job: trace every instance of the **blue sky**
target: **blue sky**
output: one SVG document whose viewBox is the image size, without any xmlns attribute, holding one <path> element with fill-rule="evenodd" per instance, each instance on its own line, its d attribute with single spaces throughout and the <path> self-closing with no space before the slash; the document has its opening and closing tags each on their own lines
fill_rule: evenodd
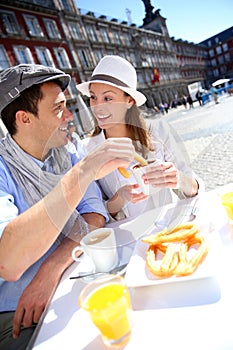
<svg viewBox="0 0 233 350">
<path fill-rule="evenodd" d="M 170 36 L 174 36 L 176 40 L 180 38 L 192 42 L 197 43 L 206 39 L 232 26 L 233 26 L 233 0 L 186 0 L 186 2 L 183 0 L 151 0 L 151 4 L 155 9 L 161 9 L 160 14 L 167 19 L 167 25 Z M 133 22 L 139 26 L 143 24 L 143 19 L 145 16 L 145 8 L 142 0 L 76 0 L 77 7 L 83 9 L 89 10 L 99 14 L 110 16 L 112 18 L 127 20 L 126 9 L 130 9 L 130 16 Z"/>
</svg>

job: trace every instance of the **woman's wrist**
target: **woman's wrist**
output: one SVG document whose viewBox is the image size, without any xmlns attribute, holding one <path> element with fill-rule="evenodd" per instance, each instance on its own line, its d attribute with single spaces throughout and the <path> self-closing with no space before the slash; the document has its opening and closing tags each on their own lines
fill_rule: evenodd
<svg viewBox="0 0 233 350">
<path fill-rule="evenodd" d="M 199 186 L 199 185 L 196 179 L 190 177 L 182 173 L 178 175 L 180 175 L 179 184 L 179 189 L 185 197 L 193 197 L 197 195 L 198 194 Z"/>
<path fill-rule="evenodd" d="M 123 207 L 125 203 L 125 200 L 120 196 L 118 191 L 117 191 L 112 198 L 108 200 L 107 204 L 107 208 L 109 212 L 112 216 L 116 215 Z"/>
</svg>

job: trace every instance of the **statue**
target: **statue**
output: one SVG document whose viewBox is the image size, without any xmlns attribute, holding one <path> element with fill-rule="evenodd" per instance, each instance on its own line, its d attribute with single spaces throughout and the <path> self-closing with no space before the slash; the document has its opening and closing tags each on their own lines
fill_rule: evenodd
<svg viewBox="0 0 233 350">
<path fill-rule="evenodd" d="M 150 0 L 142 0 L 145 6 L 146 14 L 144 21 L 144 24 L 149 23 L 152 21 L 153 17 L 153 11 L 154 7 L 151 4 Z"/>
<path fill-rule="evenodd" d="M 165 35 L 169 35 L 167 30 L 166 23 L 165 24 L 166 19 L 161 16 L 160 13 L 160 9 L 154 10 L 154 8 L 151 4 L 151 1 L 149 0 L 142 0 L 145 6 L 145 8 L 146 14 L 144 19 L 143 20 L 143 25 L 140 27 L 144 28 L 148 28 L 154 31 L 165 34 Z"/>
<path fill-rule="evenodd" d="M 150 0 L 142 0 L 145 6 L 146 12 L 148 12 L 152 11 L 154 7 L 151 5 Z"/>
<path fill-rule="evenodd" d="M 146 14 L 146 15 L 143 21 L 144 23 L 144 25 L 151 22 L 154 19 L 159 16 L 160 16 L 160 9 L 156 10 L 155 12 L 153 11 L 154 7 L 151 4 L 150 0 L 142 0 L 145 6 Z"/>
</svg>

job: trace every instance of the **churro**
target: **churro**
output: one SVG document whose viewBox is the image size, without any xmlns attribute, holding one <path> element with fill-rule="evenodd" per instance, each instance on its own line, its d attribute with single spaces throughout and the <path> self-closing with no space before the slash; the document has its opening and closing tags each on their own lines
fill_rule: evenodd
<svg viewBox="0 0 233 350">
<path fill-rule="evenodd" d="M 194 223 L 186 223 L 178 226 L 170 230 L 163 230 L 153 235 L 143 238 L 142 241 L 149 244 L 146 257 L 146 263 L 149 270 L 155 275 L 161 278 L 166 278 L 173 275 L 180 276 L 186 276 L 191 274 L 195 271 L 205 258 L 208 252 L 208 246 L 203 236 L 201 236 L 199 228 Z M 190 247 L 195 251 L 190 258 L 189 254 Z M 158 261 L 158 251 L 162 255 L 162 259 Z"/>
<path fill-rule="evenodd" d="M 141 166 L 145 166 L 149 164 L 148 163 L 142 156 L 137 153 L 135 153 L 134 156 L 134 160 L 138 162 Z M 131 172 L 124 168 L 120 167 L 119 166 L 118 170 L 121 174 L 123 176 L 126 178 L 129 178 L 131 176 Z"/>
</svg>

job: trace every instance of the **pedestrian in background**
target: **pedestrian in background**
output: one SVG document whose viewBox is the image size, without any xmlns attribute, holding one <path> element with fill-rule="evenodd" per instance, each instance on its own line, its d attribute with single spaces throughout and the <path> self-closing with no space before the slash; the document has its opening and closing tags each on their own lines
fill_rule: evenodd
<svg viewBox="0 0 233 350">
<path fill-rule="evenodd" d="M 218 104 L 219 103 L 218 98 L 218 92 L 216 88 L 212 86 L 211 86 L 209 91 L 210 91 L 211 94 L 214 100 L 215 104 Z"/>
<path fill-rule="evenodd" d="M 198 101 L 200 106 L 204 105 L 203 104 L 202 99 L 202 94 L 200 90 L 198 90 L 195 96 Z"/>
<path fill-rule="evenodd" d="M 181 101 L 184 106 L 186 110 L 187 108 L 187 98 L 184 94 L 181 100 Z"/>
<path fill-rule="evenodd" d="M 164 115 L 165 108 L 162 102 L 159 104 L 159 109 L 161 114 Z"/>
<path fill-rule="evenodd" d="M 68 138 L 75 146 L 77 149 L 77 144 L 80 139 L 80 138 L 76 131 L 75 125 L 73 121 L 69 121 L 68 124 L 67 128 L 68 132 L 67 136 Z"/>
<path fill-rule="evenodd" d="M 192 95 L 188 95 L 187 97 L 187 101 L 189 104 L 189 109 L 194 108 L 193 104 L 193 100 L 191 96 Z"/>
<path fill-rule="evenodd" d="M 169 106 L 167 102 L 165 102 L 164 104 L 164 108 L 167 115 L 168 114 L 169 108 Z"/>
</svg>

